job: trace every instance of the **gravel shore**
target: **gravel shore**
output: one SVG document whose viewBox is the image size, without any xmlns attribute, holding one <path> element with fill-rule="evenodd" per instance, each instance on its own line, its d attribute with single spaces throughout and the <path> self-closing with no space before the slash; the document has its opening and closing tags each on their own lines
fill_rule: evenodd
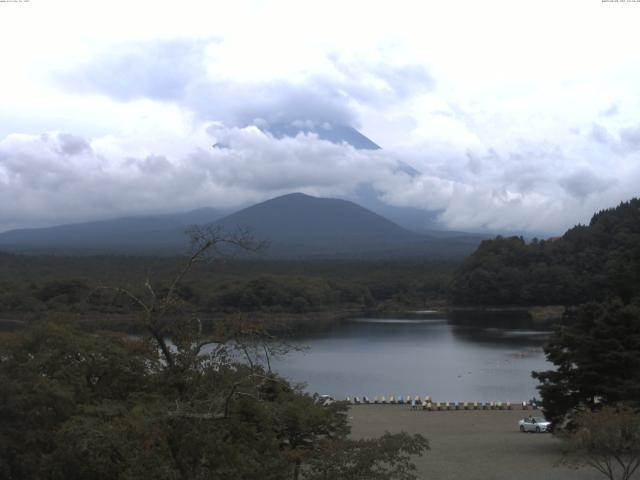
<svg viewBox="0 0 640 480">
<path fill-rule="evenodd" d="M 602 478 L 598 472 L 587 467 L 576 470 L 559 463 L 562 457 L 561 442 L 550 434 L 520 433 L 517 424 L 518 420 L 532 412 L 519 410 L 490 411 L 434 411 L 411 410 L 409 406 L 395 405 L 357 405 L 350 408 L 349 415 L 353 438 L 378 436 L 387 431 L 394 433 L 402 431 L 421 434 L 428 438 L 431 448 L 426 454 L 415 459 L 420 479 L 439 480 L 459 479 L 464 480 L 539 480 L 589 480 Z"/>
</svg>

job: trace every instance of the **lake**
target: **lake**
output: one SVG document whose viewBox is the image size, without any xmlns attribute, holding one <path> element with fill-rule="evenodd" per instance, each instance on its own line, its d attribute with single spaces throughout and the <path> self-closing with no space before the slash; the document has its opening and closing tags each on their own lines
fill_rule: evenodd
<svg viewBox="0 0 640 480">
<path fill-rule="evenodd" d="M 542 347 L 549 332 L 520 320 L 511 322 L 486 320 L 454 322 L 438 312 L 425 311 L 389 318 L 355 318 L 339 325 L 327 332 L 295 340 L 296 345 L 310 347 L 307 351 L 296 351 L 272 362 L 273 369 L 293 382 L 306 382 L 308 391 L 332 395 L 340 399 L 350 396 L 383 396 L 430 395 L 434 401 L 503 401 L 520 402 L 537 396 L 536 382 L 531 376 L 531 370 L 548 370 L 553 366 L 545 360 Z"/>
</svg>

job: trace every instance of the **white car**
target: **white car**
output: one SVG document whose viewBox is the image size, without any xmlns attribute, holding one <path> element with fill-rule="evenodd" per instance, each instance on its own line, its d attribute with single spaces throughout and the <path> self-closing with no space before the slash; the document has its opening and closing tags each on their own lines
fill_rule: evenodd
<svg viewBox="0 0 640 480">
<path fill-rule="evenodd" d="M 329 395 L 320 395 L 316 397 L 316 402 L 322 405 L 323 406 L 328 406 L 334 403 L 335 403 L 335 398 Z"/>
<path fill-rule="evenodd" d="M 538 417 L 527 417 L 522 419 L 518 422 L 519 428 L 521 432 L 551 432 L 551 422 L 547 421 L 544 417 Z"/>
</svg>

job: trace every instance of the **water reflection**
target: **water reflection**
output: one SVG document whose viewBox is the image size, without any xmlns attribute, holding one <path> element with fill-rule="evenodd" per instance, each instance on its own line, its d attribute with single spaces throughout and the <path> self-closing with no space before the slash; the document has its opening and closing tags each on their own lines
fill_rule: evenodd
<svg viewBox="0 0 640 480">
<path fill-rule="evenodd" d="M 356 318 L 348 320 L 344 323 L 355 323 L 378 324 L 408 324 L 413 325 L 424 324 L 443 323 L 447 323 L 447 320 L 443 318 L 423 319 L 418 319 L 400 318 L 370 318 Z"/>
<path fill-rule="evenodd" d="M 494 327 L 469 326 L 451 325 L 451 331 L 454 336 L 461 341 L 465 342 L 491 344 L 499 344 L 512 345 L 516 347 L 524 345 L 531 346 L 538 346 L 542 347 L 551 332 L 549 330 L 513 329 L 502 329 Z"/>
<path fill-rule="evenodd" d="M 492 322 L 485 320 L 470 324 L 459 319 L 452 320 L 437 312 L 413 312 L 409 315 L 395 316 L 391 318 L 356 318 L 320 335 L 311 336 L 300 340 L 300 344 L 308 345 L 311 349 L 305 353 L 296 352 L 275 362 L 277 370 L 294 381 L 307 381 L 309 391 L 332 394 L 340 397 L 359 395 L 431 395 L 436 401 L 522 401 L 536 395 L 535 383 L 530 374 L 532 370 L 545 370 L 550 368 L 544 357 L 542 349 L 548 331 L 517 318 L 508 328 L 502 318 Z"/>
</svg>

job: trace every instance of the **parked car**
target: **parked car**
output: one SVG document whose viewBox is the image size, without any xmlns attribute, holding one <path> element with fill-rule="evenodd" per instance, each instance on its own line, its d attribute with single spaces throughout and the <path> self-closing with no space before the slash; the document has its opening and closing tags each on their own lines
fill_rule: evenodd
<svg viewBox="0 0 640 480">
<path fill-rule="evenodd" d="M 544 432 L 549 432 L 552 430 L 552 426 L 551 422 L 547 421 L 544 417 L 537 416 L 535 417 L 527 417 L 522 419 L 518 422 L 519 428 L 521 432 L 535 432 L 539 433 Z"/>
<path fill-rule="evenodd" d="M 316 396 L 316 403 L 318 403 L 324 406 L 328 406 L 334 403 L 335 403 L 335 398 L 329 395 L 320 395 Z"/>
</svg>

